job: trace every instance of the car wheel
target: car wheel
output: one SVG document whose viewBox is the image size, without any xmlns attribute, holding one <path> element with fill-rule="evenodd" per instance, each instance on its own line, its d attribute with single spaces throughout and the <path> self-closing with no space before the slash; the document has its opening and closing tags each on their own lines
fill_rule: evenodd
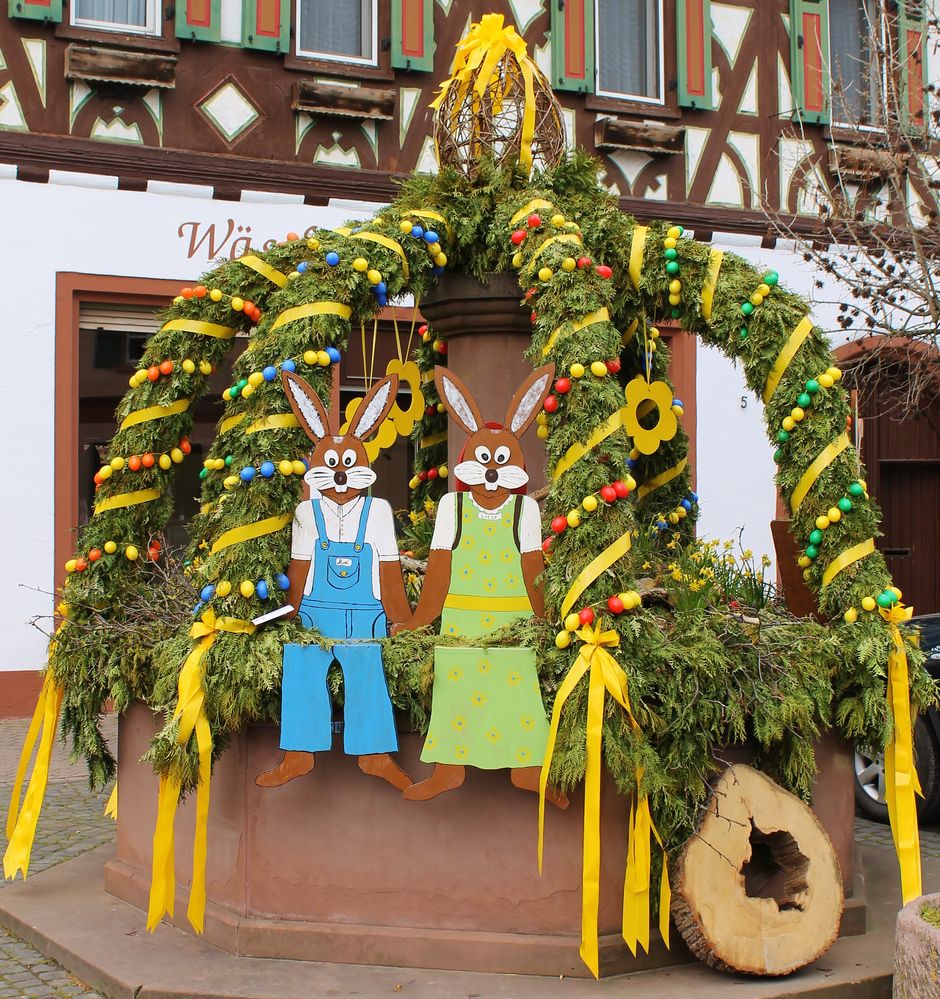
<svg viewBox="0 0 940 999">
<path fill-rule="evenodd" d="M 940 752 L 934 737 L 923 720 L 918 718 L 914 731 L 914 746 L 917 771 L 924 797 L 915 797 L 918 817 L 922 821 L 932 818 L 940 809 Z M 864 817 L 884 823 L 888 822 L 888 813 L 885 796 L 884 754 L 873 757 L 860 750 L 855 751 L 855 798 L 858 811 Z"/>
</svg>

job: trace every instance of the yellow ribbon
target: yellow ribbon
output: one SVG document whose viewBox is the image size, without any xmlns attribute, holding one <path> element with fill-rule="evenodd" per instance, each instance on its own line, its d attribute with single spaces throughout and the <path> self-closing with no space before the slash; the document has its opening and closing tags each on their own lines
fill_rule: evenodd
<svg viewBox="0 0 940 999">
<path fill-rule="evenodd" d="M 578 461 L 613 433 L 622 427 L 626 414 L 625 406 L 610 416 L 606 422 L 595 428 L 591 435 L 582 443 L 573 444 L 555 466 L 552 472 L 552 477 L 555 481 Z"/>
<path fill-rule="evenodd" d="M 893 722 L 891 739 L 885 750 L 886 799 L 891 827 L 900 870 L 903 905 L 922 895 L 921 863 L 915 793 L 922 794 L 914 764 L 913 743 L 913 725 L 910 713 L 910 699 L 908 665 L 904 642 L 898 624 L 910 620 L 914 608 L 896 605 L 889 609 L 880 609 L 880 614 L 889 624 L 894 647 L 889 655 L 886 695 Z"/>
<path fill-rule="evenodd" d="M 402 276 L 407 281 L 409 277 L 409 268 L 408 261 L 403 249 L 399 243 L 381 234 L 363 231 L 349 235 L 351 239 L 369 241 L 383 246 L 396 252 L 400 258 L 402 263 Z"/>
<path fill-rule="evenodd" d="M 117 783 L 115 783 L 105 808 L 104 815 L 111 818 L 116 822 L 118 818 L 118 788 Z"/>
<path fill-rule="evenodd" d="M 333 315 L 345 320 L 350 319 L 352 312 L 351 307 L 338 302 L 327 301 L 308 303 L 288 309 L 278 315 L 271 327 L 272 331 L 298 319 L 308 318 L 319 315 Z"/>
<path fill-rule="evenodd" d="M 195 731 L 199 760 L 199 780 L 196 797 L 196 817 L 193 856 L 193 871 L 187 916 L 197 934 L 203 931 L 205 904 L 205 876 L 211 772 L 212 742 L 208 720 L 205 713 L 205 697 L 203 659 L 219 632 L 251 635 L 256 629 L 251 622 L 233 618 L 218 618 L 209 609 L 192 626 L 190 634 L 197 641 L 180 671 L 178 682 L 178 697 L 172 720 L 180 722 L 176 743 L 184 748 Z M 174 854 L 174 821 L 181 789 L 179 779 L 173 776 L 162 776 L 159 783 L 157 818 L 153 842 L 153 865 L 147 924 L 148 930 L 153 931 L 166 913 L 173 917 L 175 894 Z"/>
<path fill-rule="evenodd" d="M 63 696 L 62 688 L 56 684 L 51 670 L 47 668 L 43 684 L 21 753 L 12 792 L 6 827 L 9 842 L 3 857 L 4 877 L 10 880 L 14 879 L 17 871 L 21 871 L 24 879 L 27 875 L 34 838 L 47 784 L 52 750 Z M 27 767 L 38 738 L 39 744 L 22 809 L 19 808 L 20 793 Z"/>
<path fill-rule="evenodd" d="M 634 318 L 626 331 L 621 335 L 621 345 L 625 347 L 630 343 L 635 335 L 639 325 L 639 318 Z"/>
<path fill-rule="evenodd" d="M 810 316 L 805 316 L 791 334 L 776 360 L 767 378 L 763 395 L 763 400 L 765 404 L 770 400 L 788 366 L 805 340 L 813 329 L 813 322 Z"/>
<path fill-rule="evenodd" d="M 560 233 L 546 238 L 542 241 L 534 252 L 530 261 L 526 268 L 530 271 L 533 271 L 537 257 L 552 244 L 556 242 L 573 242 L 582 245 L 582 240 L 581 236 L 575 233 Z"/>
<path fill-rule="evenodd" d="M 291 523 L 293 518 L 292 513 L 264 519 L 255 523 L 241 526 L 230 530 L 222 534 L 212 545 L 210 554 L 215 554 L 228 547 L 277 532 Z"/>
<path fill-rule="evenodd" d="M 424 209 L 420 210 L 409 209 L 403 210 L 399 214 L 402 216 L 414 216 L 429 219 L 443 223 L 449 240 L 452 242 L 454 238 L 454 234 L 452 228 L 443 215 L 433 211 Z"/>
<path fill-rule="evenodd" d="M 601 322 L 610 321 L 610 314 L 607 307 L 603 307 L 586 315 L 580 320 L 558 326 L 551 334 L 542 351 L 543 358 L 549 354 L 561 334 L 566 331 L 568 325 L 567 334 L 573 334 L 591 325 Z"/>
<path fill-rule="evenodd" d="M 793 514 L 797 512 L 807 494 L 824 470 L 851 445 L 847 433 L 843 432 L 837 439 L 829 444 L 817 457 L 804 473 L 794 489 L 790 500 L 791 510 Z"/>
<path fill-rule="evenodd" d="M 221 339 L 232 339 L 236 334 L 236 329 L 222 325 L 191 319 L 176 319 L 168 321 L 159 331 L 174 331 L 189 332 Z"/>
<path fill-rule="evenodd" d="M 440 93 L 430 106 L 437 110 L 451 88 L 456 86 L 458 95 L 457 106 L 461 104 L 469 91 L 472 82 L 475 99 L 482 102 L 488 94 L 492 103 L 498 107 L 505 95 L 507 85 L 498 69 L 501 60 L 508 51 L 515 56 L 524 82 L 525 96 L 519 154 L 519 162 L 530 172 L 533 160 L 532 149 L 536 115 L 534 81 L 536 77 L 542 78 L 541 72 L 528 56 L 526 42 L 516 32 L 513 26 L 504 27 L 504 17 L 500 14 L 486 14 L 479 23 L 472 24 L 468 34 L 459 42 L 449 78 L 443 82 Z"/>
<path fill-rule="evenodd" d="M 565 617 L 579 597 L 597 578 L 630 550 L 631 546 L 630 532 L 626 532 L 597 556 L 580 572 L 571 585 L 562 603 L 560 614 L 561 618 Z"/>
<path fill-rule="evenodd" d="M 620 644 L 616 631 L 603 631 L 599 620 L 594 629 L 587 627 L 575 632 L 583 642 L 574 665 L 562 681 L 555 699 L 545 757 L 540 776 L 538 845 L 538 865 L 541 874 L 543 857 L 545 797 L 562 709 L 568 698 L 585 674 L 589 674 L 586 745 L 583 864 L 582 873 L 582 921 L 580 955 L 596 978 L 599 972 L 598 932 L 600 855 L 600 807 L 603 723 L 605 694 L 609 693 L 622 706 L 635 730 L 639 728 L 630 706 L 626 673 L 607 650 Z M 624 900 L 623 929 L 624 938 L 634 951 L 638 939 L 648 948 L 649 832 L 655 832 L 644 795 L 636 812 L 644 817 L 636 822 L 631 806 L 631 838 L 628 846 L 627 883 L 630 889 Z M 660 924 L 667 947 L 669 910 L 668 905 L 660 912 Z M 668 866 L 664 857 L 662 897 L 668 898 Z M 646 908 L 642 906 L 644 873 Z M 637 774 L 637 796 L 642 775 L 640 770 Z M 646 837 L 645 846 L 639 841 L 644 833 Z"/>
<path fill-rule="evenodd" d="M 419 450 L 427 449 L 436 445 L 447 441 L 447 431 L 421 438 L 419 446 Z"/>
<path fill-rule="evenodd" d="M 543 199 L 536 198 L 527 203 L 526 205 L 514 214 L 509 223 L 510 227 L 514 226 L 524 218 L 536 211 L 540 209 L 545 210 L 551 210 L 554 208 L 553 204 Z"/>
<path fill-rule="evenodd" d="M 156 405 L 132 412 L 123 420 L 119 427 L 119 432 L 136 425 L 153 420 L 165 418 L 182 413 L 188 410 L 190 403 L 190 399 L 180 399 L 173 403 L 165 406 Z"/>
<path fill-rule="evenodd" d="M 849 566 L 875 552 L 874 539 L 870 538 L 844 551 L 827 566 L 822 577 L 822 588 L 827 587 L 836 577 L 842 571 Z"/>
<path fill-rule="evenodd" d="M 629 274 L 635 289 L 639 291 L 644 255 L 645 244 L 649 227 L 639 225 L 635 225 L 632 236 L 631 248 L 628 267 Z"/>
<path fill-rule="evenodd" d="M 226 433 L 243 421 L 246 415 L 245 413 L 241 413 L 226 418 L 220 423 L 218 432 L 220 436 Z"/>
<path fill-rule="evenodd" d="M 725 252 L 716 248 L 711 249 L 706 275 L 701 294 L 701 310 L 703 318 L 709 321 L 711 320 L 714 296 L 721 266 Z"/>
<path fill-rule="evenodd" d="M 296 417 L 290 412 L 285 414 L 274 414 L 257 420 L 246 428 L 245 433 L 250 434 L 267 430 L 276 429 L 293 429 L 299 427 Z"/>
<path fill-rule="evenodd" d="M 642 500 L 652 492 L 676 478 L 684 471 L 687 466 L 687 459 L 683 458 L 675 465 L 654 477 L 639 487 L 637 492 L 638 500 Z"/>
<path fill-rule="evenodd" d="M 446 596 L 444 606 L 449 609 L 478 611 L 516 612 L 522 614 L 530 614 L 532 606 L 528 596 L 512 597 L 477 596 L 451 593 Z"/>
<path fill-rule="evenodd" d="M 250 268 L 269 280 L 280 288 L 284 288 L 288 284 L 288 280 L 287 276 L 255 255 L 250 254 L 239 258 L 236 261 Z"/>
<path fill-rule="evenodd" d="M 159 489 L 151 488 L 115 495 L 95 504 L 94 515 L 97 515 L 108 510 L 127 507 L 153 501 L 162 495 Z"/>
</svg>

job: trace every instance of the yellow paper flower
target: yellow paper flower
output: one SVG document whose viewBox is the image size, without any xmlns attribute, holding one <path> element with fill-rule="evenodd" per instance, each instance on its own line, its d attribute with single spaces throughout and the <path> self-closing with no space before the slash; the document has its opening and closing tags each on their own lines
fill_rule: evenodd
<svg viewBox="0 0 940 999">
<path fill-rule="evenodd" d="M 672 391 L 667 383 L 659 381 L 648 384 L 643 377 L 638 376 L 627 384 L 625 392 L 626 404 L 625 428 L 633 439 L 634 445 L 642 454 L 651 455 L 658 449 L 660 444 L 675 437 L 678 429 L 678 422 L 671 409 L 673 397 Z M 653 402 L 658 418 L 656 424 L 651 428 L 647 429 L 640 424 L 640 411 L 646 401 Z"/>
</svg>

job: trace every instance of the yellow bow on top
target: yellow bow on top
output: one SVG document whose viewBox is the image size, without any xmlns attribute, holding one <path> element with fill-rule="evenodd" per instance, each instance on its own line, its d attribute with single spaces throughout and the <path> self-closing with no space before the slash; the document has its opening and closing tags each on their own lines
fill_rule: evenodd
<svg viewBox="0 0 940 999">
<path fill-rule="evenodd" d="M 619 646 L 619 636 L 614 630 L 604 631 L 599 619 L 594 628 L 586 627 L 574 632 L 582 642 L 576 662 L 562 682 L 555 699 L 546 753 L 540 776 L 538 862 L 541 873 L 543 855 L 545 796 L 561 712 L 565 702 L 585 674 L 589 675 L 587 720 L 582 889 L 582 929 L 580 951 L 582 959 L 596 977 L 599 973 L 598 929 L 600 857 L 600 807 L 602 756 L 602 736 L 605 693 L 609 693 L 624 709 L 634 729 L 640 729 L 630 706 L 627 675 L 608 650 Z M 662 842 L 652 822 L 647 797 L 640 792 L 643 770 L 637 770 L 637 800 L 631 806 L 627 865 L 625 879 L 622 928 L 624 939 L 635 956 L 637 943 L 649 950 L 650 833 L 654 835 L 662 849 Z M 660 898 L 660 930 L 667 948 L 669 944 L 669 908 L 670 894 L 666 858 L 664 853 Z"/>
<path fill-rule="evenodd" d="M 442 83 L 440 92 L 430 107 L 438 109 L 452 87 L 457 87 L 454 117 L 472 88 L 475 98 L 482 101 L 488 96 L 494 113 L 498 114 L 507 91 L 508 81 L 496 72 L 502 58 L 509 51 L 516 57 L 525 86 L 525 98 L 520 149 L 520 161 L 527 171 L 531 170 L 533 159 L 531 145 L 535 130 L 535 106 L 534 79 L 541 76 L 540 71 L 528 55 L 526 42 L 512 26 L 504 27 L 504 16 L 500 14 L 486 14 L 479 23 L 474 23 L 463 39 L 459 42 L 449 78 Z"/>
<path fill-rule="evenodd" d="M 897 604 L 889 608 L 879 609 L 881 616 L 888 622 L 894 646 L 889 656 L 886 694 L 893 724 L 891 740 L 885 749 L 886 800 L 894 843 L 899 862 L 903 901 L 905 905 L 922 894 L 921 864 L 915 794 L 922 794 L 914 764 L 913 747 L 913 725 L 910 713 L 909 671 L 904 641 L 898 625 L 911 619 L 913 608 Z"/>
</svg>

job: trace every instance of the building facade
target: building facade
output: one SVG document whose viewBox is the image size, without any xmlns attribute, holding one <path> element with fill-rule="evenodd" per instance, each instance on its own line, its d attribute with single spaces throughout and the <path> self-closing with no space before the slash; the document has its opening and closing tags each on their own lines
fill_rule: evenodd
<svg viewBox="0 0 940 999">
<path fill-rule="evenodd" d="M 560 98 L 569 143 L 595 150 L 622 209 L 642 218 L 666 217 L 703 239 L 774 268 L 789 287 L 811 296 L 814 276 L 795 252 L 773 239 L 762 205 L 796 214 L 811 211 L 806 185 L 827 183 L 831 149 L 854 143 L 840 121 L 876 114 L 864 71 L 878 9 L 873 0 L 180 0 L 177 6 L 157 0 L 8 0 L 7 17 L 0 16 L 0 204 L 6 225 L 2 258 L 10 364 L 0 369 L 0 428 L 12 470 L 0 524 L 0 548 L 8 568 L 0 583 L 0 605 L 7 638 L 1 657 L 0 712 L 31 705 L 35 671 L 44 660 L 45 638 L 24 622 L 49 611 L 76 523 L 86 516 L 96 449 L 112 436 L 111 414 L 153 323 L 152 312 L 219 255 L 232 257 L 308 226 L 335 226 L 392 198 L 396 175 L 435 168 L 428 107 L 470 22 L 497 11 L 515 25 Z M 679 333 L 673 337 L 674 374 L 692 444 L 704 535 L 729 537 L 743 526 L 745 545 L 772 554 L 769 526 L 777 505 L 760 406 L 730 363 Z M 904 0 L 891 26 L 906 113 L 918 121 L 937 61 L 929 50 L 926 0 Z M 208 403 L 197 417 L 194 445 L 208 447 L 216 414 Z M 350 353 L 342 380 L 351 393 L 365 374 Z M 822 309 L 816 315 L 824 329 L 837 325 Z M 844 84 L 833 95 L 834 67 Z"/>
</svg>

